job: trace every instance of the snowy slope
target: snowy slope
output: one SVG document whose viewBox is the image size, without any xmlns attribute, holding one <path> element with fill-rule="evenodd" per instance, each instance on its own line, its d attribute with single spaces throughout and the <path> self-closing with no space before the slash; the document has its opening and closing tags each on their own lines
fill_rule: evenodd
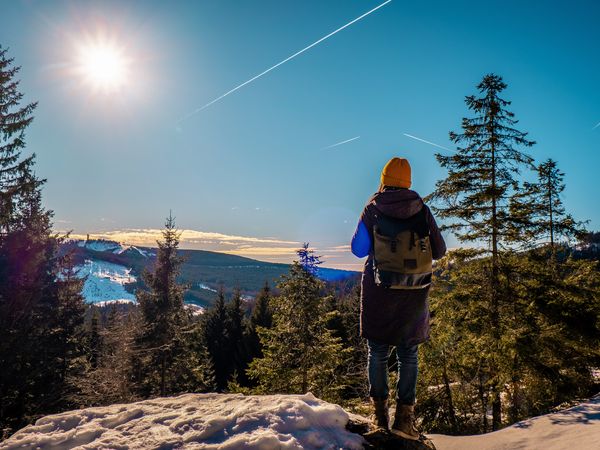
<svg viewBox="0 0 600 450">
<path fill-rule="evenodd" d="M 131 269 L 121 265 L 101 260 L 95 260 L 87 259 L 83 266 L 76 266 L 77 275 L 81 277 L 87 277 L 82 292 L 87 303 L 96 303 L 114 301 L 135 301 L 135 295 L 125 290 L 125 284 L 136 282 L 136 277 L 131 274 Z"/>
<path fill-rule="evenodd" d="M 0 445 L 1 450 L 16 449 L 76 448 L 95 449 L 146 449 L 150 448 L 223 449 L 361 449 L 363 445 L 363 438 L 344 429 L 349 415 L 339 406 L 321 401 L 310 394 L 299 396 L 290 395 L 250 396 L 222 394 L 188 394 L 177 397 L 160 398 L 124 405 L 90 408 L 40 418 L 36 423 L 19 431 Z"/>
<path fill-rule="evenodd" d="M 441 435 L 429 435 L 438 450 L 568 450 L 591 450 L 600 449 L 600 393 L 589 401 L 572 408 L 555 413 L 537 417 L 520 422 L 499 431 L 482 435 L 457 437 Z"/>
<path fill-rule="evenodd" d="M 115 254 L 121 254 L 128 251 L 134 251 L 145 257 L 151 257 L 156 253 L 142 249 L 132 245 L 123 244 L 115 241 L 103 240 L 93 240 L 75 240 L 78 247 L 84 248 L 99 252 L 107 252 Z"/>
</svg>

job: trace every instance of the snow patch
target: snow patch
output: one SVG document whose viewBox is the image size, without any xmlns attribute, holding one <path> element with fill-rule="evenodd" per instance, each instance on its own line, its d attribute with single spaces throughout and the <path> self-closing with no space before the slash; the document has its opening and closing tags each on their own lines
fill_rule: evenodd
<svg viewBox="0 0 600 450">
<path fill-rule="evenodd" d="M 201 282 L 196 284 L 199 289 L 207 290 L 211 292 L 217 292 L 217 290 L 212 288 L 206 284 Z"/>
<path fill-rule="evenodd" d="M 600 449 L 600 394 L 591 399 L 577 406 L 558 412 L 525 420 L 498 431 L 481 435 L 471 436 L 460 436 L 428 435 L 438 450 L 523 450 L 540 449 L 549 450 L 580 449 Z"/>
<path fill-rule="evenodd" d="M 47 416 L 17 432 L 9 439 L 0 445 L 1 449 L 68 448 L 83 446 L 87 449 L 144 448 L 233 449 L 363 449 L 363 437 L 347 431 L 348 414 L 339 406 L 321 401 L 309 393 L 305 395 L 284 395 L 250 396 L 223 394 L 187 394 L 176 397 L 160 398 L 124 405 L 90 408 Z"/>
<path fill-rule="evenodd" d="M 131 274 L 131 269 L 121 265 L 100 260 L 93 260 L 87 259 L 83 266 L 77 266 L 75 269 L 79 278 L 87 277 L 82 292 L 85 299 L 88 303 L 93 303 L 121 301 L 136 302 L 135 295 L 126 291 L 125 284 L 136 282 L 136 277 Z"/>
<path fill-rule="evenodd" d="M 190 311 L 193 316 L 197 316 L 201 315 L 205 313 L 205 308 L 199 305 L 194 304 L 190 303 L 188 303 L 183 306 L 189 311 Z"/>
<path fill-rule="evenodd" d="M 102 307 L 103 307 L 111 305 L 119 305 L 131 303 L 136 303 L 136 300 L 131 300 L 121 299 L 119 300 L 111 300 L 103 301 L 93 302 L 95 306 Z"/>
</svg>

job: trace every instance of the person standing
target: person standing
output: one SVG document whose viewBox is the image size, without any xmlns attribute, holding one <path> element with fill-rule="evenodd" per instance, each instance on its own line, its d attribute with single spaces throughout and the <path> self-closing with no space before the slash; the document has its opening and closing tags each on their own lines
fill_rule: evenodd
<svg viewBox="0 0 600 450">
<path fill-rule="evenodd" d="M 446 252 L 446 245 L 430 209 L 416 191 L 411 190 L 411 168 L 407 159 L 394 157 L 386 164 L 381 173 L 381 183 L 379 189 L 369 200 L 362 213 L 351 243 L 352 253 L 358 257 L 368 257 L 365 263 L 361 283 L 361 303 L 360 328 L 361 336 L 368 341 L 368 367 L 369 391 L 375 412 L 375 425 L 389 430 L 388 393 L 388 362 L 390 346 L 395 346 L 398 365 L 398 375 L 395 417 L 390 431 L 404 438 L 415 440 L 419 439 L 419 433 L 415 426 L 414 409 L 418 371 L 418 346 L 429 338 L 430 319 L 428 297 L 432 274 L 432 260 L 442 258 Z"/>
</svg>

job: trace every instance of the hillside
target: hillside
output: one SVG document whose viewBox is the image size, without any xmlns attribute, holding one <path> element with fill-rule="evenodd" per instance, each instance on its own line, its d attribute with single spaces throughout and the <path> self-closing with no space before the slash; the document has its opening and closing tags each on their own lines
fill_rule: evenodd
<svg viewBox="0 0 600 450">
<path fill-rule="evenodd" d="M 141 275 L 145 269 L 150 269 L 155 261 L 156 249 L 147 247 L 131 246 L 112 241 L 102 240 L 73 240 L 64 243 L 62 251 L 72 253 L 79 275 L 88 277 L 84 289 L 84 294 L 88 303 L 96 303 L 119 300 L 133 301 L 135 289 L 143 286 Z M 238 286 L 244 295 L 252 297 L 261 289 L 267 280 L 273 287 L 289 269 L 289 264 L 270 263 L 230 254 L 199 250 L 179 250 L 179 254 L 185 259 L 179 281 L 189 287 L 185 298 L 185 302 L 203 306 L 210 305 L 216 297 L 217 290 L 221 284 L 229 291 Z M 357 278 L 357 273 L 353 272 L 327 268 L 322 268 L 319 272 L 320 277 L 329 281 Z"/>
</svg>

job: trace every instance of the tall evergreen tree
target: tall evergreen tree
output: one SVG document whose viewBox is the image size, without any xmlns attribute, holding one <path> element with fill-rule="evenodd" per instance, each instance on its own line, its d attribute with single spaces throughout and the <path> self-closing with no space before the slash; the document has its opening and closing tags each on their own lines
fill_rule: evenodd
<svg viewBox="0 0 600 450">
<path fill-rule="evenodd" d="M 229 352 L 229 339 L 227 327 L 227 310 L 225 300 L 225 295 L 223 285 L 219 289 L 217 299 L 214 305 L 204 314 L 201 324 L 204 335 L 204 340 L 206 344 L 208 352 L 211 358 L 214 374 L 216 387 L 218 391 L 224 390 L 227 386 L 228 379 L 230 374 L 231 361 L 231 355 Z"/>
<path fill-rule="evenodd" d="M 267 280 L 257 297 L 250 320 L 252 330 L 259 326 L 266 328 L 270 328 L 272 324 L 272 312 L 270 304 L 271 298 L 271 289 Z"/>
<path fill-rule="evenodd" d="M 102 344 L 101 340 L 100 331 L 101 326 L 100 321 L 100 313 L 96 307 L 92 307 L 92 316 L 90 322 L 89 336 L 88 340 L 89 356 L 89 361 L 92 368 L 96 368 L 97 366 Z"/>
<path fill-rule="evenodd" d="M 515 238 L 537 244 L 542 240 L 549 243 L 553 262 L 556 260 L 557 239 L 561 236 L 569 238 L 581 238 L 584 234 L 583 225 L 575 220 L 571 215 L 566 212 L 561 196 L 565 188 L 564 179 L 564 173 L 559 170 L 556 161 L 549 159 L 536 166 L 537 181 L 533 183 L 525 182 L 522 191 L 512 196 L 510 205 L 512 223 L 514 230 Z"/>
<path fill-rule="evenodd" d="M 316 276 L 318 269 L 322 262 L 319 256 L 314 254 L 314 251 L 310 247 L 310 243 L 304 243 L 301 249 L 297 250 L 299 264 L 309 273 Z"/>
<path fill-rule="evenodd" d="M 245 317 L 245 308 L 240 289 L 236 288 L 230 301 L 226 307 L 227 320 L 226 325 L 227 329 L 226 334 L 228 338 L 228 350 L 230 366 L 228 370 L 229 377 L 233 376 L 237 377 L 235 381 L 247 386 L 248 381 L 245 373 L 249 360 L 250 355 L 246 345 L 247 329 L 247 325 Z"/>
<path fill-rule="evenodd" d="M 98 338 L 91 339 L 95 335 L 93 322 L 97 315 L 92 316 L 92 327 L 90 341 L 98 339 L 99 344 L 91 355 L 94 359 L 89 358 L 86 372 L 75 380 L 78 388 L 78 393 L 76 400 L 79 406 L 95 406 L 131 402 L 139 399 L 136 376 L 135 364 L 140 362 L 136 341 L 140 333 L 141 316 L 138 310 L 134 309 L 126 313 L 119 313 L 114 305 L 110 309 L 105 327 L 98 321 Z"/>
<path fill-rule="evenodd" d="M 267 280 L 258 295 L 250 318 L 248 337 L 250 353 L 250 360 L 263 356 L 258 333 L 258 327 L 271 328 L 273 319 L 272 315 L 271 300 L 271 289 Z"/>
<path fill-rule="evenodd" d="M 20 68 L 13 65 L 13 59 L 7 57 L 7 50 L 0 46 L 0 368 L 0 428 L 9 429 L 20 426 L 40 414 L 54 412 L 66 406 L 71 387 L 69 377 L 81 352 L 78 341 L 80 328 L 83 321 L 83 299 L 81 295 L 81 281 L 73 276 L 69 259 L 59 255 L 59 246 L 62 239 L 52 233 L 52 213 L 42 206 L 41 188 L 45 181 L 37 178 L 33 172 L 34 154 L 26 157 L 22 155 L 25 145 L 25 131 L 32 121 L 36 103 L 20 106 L 23 95 L 19 90 L 19 82 L 16 78 Z"/>
<path fill-rule="evenodd" d="M 193 351 L 193 344 L 191 340 L 193 333 L 189 313 L 185 310 L 183 300 L 185 288 L 176 281 L 183 259 L 178 255 L 179 237 L 180 233 L 176 230 L 174 219 L 171 215 L 167 218 L 162 241 L 158 241 L 158 249 L 154 271 L 144 273 L 144 280 L 150 290 L 138 290 L 137 295 L 144 324 L 139 340 L 139 352 L 143 369 L 141 382 L 143 395 L 159 394 L 162 396 L 191 389 L 205 389 L 205 386 L 199 386 L 198 366 L 207 362 L 195 360 L 197 353 Z"/>
<path fill-rule="evenodd" d="M 258 382 L 257 393 L 305 393 L 309 390 L 317 395 L 330 400 L 339 400 L 339 391 L 345 388 L 346 380 L 341 377 L 339 369 L 346 361 L 349 355 L 349 350 L 343 347 L 339 339 L 326 327 L 332 315 L 327 310 L 328 299 L 323 296 L 324 285 L 313 273 L 312 269 L 316 266 L 306 268 L 295 261 L 288 274 L 278 286 L 281 294 L 272 300 L 273 310 L 273 327 L 270 329 L 258 327 L 258 332 L 262 345 L 263 357 L 255 359 L 251 362 L 248 371 L 249 376 Z"/>
<path fill-rule="evenodd" d="M 12 229 L 20 225 L 29 203 L 26 199 L 39 190 L 44 181 L 38 179 L 33 175 L 32 171 L 35 160 L 35 153 L 27 157 L 22 157 L 22 151 L 25 147 L 25 132 L 33 119 L 33 112 L 37 106 L 36 102 L 20 106 L 23 95 L 18 89 L 20 82 L 16 77 L 21 68 L 14 65 L 14 59 L 7 56 L 7 50 L 0 45 L 0 236 L 5 236 Z"/>
<path fill-rule="evenodd" d="M 441 218 L 452 220 L 444 227 L 453 231 L 461 242 L 484 242 L 489 244 L 490 261 L 489 294 L 489 319 L 494 343 L 492 357 L 500 352 L 501 327 L 500 306 L 500 253 L 503 243 L 508 242 L 511 236 L 509 228 L 510 221 L 509 198 L 519 186 L 516 177 L 522 168 L 532 166 L 533 159 L 518 148 L 531 146 L 535 143 L 527 139 L 527 133 L 515 129 L 517 121 L 507 108 L 511 103 L 500 96 L 507 86 L 499 75 L 487 74 L 477 87 L 482 96 L 468 95 L 465 100 L 467 106 L 475 115 L 471 118 L 462 118 L 462 133 L 450 132 L 450 139 L 457 144 L 457 152 L 450 156 L 437 154 L 436 158 L 442 167 L 448 170 L 448 177 L 436 183 L 436 190 L 430 197 L 434 202 L 434 210 Z M 501 426 L 501 404 L 499 379 L 492 388 L 493 430 Z M 496 364 L 491 360 L 491 372 L 497 371 Z"/>
</svg>

